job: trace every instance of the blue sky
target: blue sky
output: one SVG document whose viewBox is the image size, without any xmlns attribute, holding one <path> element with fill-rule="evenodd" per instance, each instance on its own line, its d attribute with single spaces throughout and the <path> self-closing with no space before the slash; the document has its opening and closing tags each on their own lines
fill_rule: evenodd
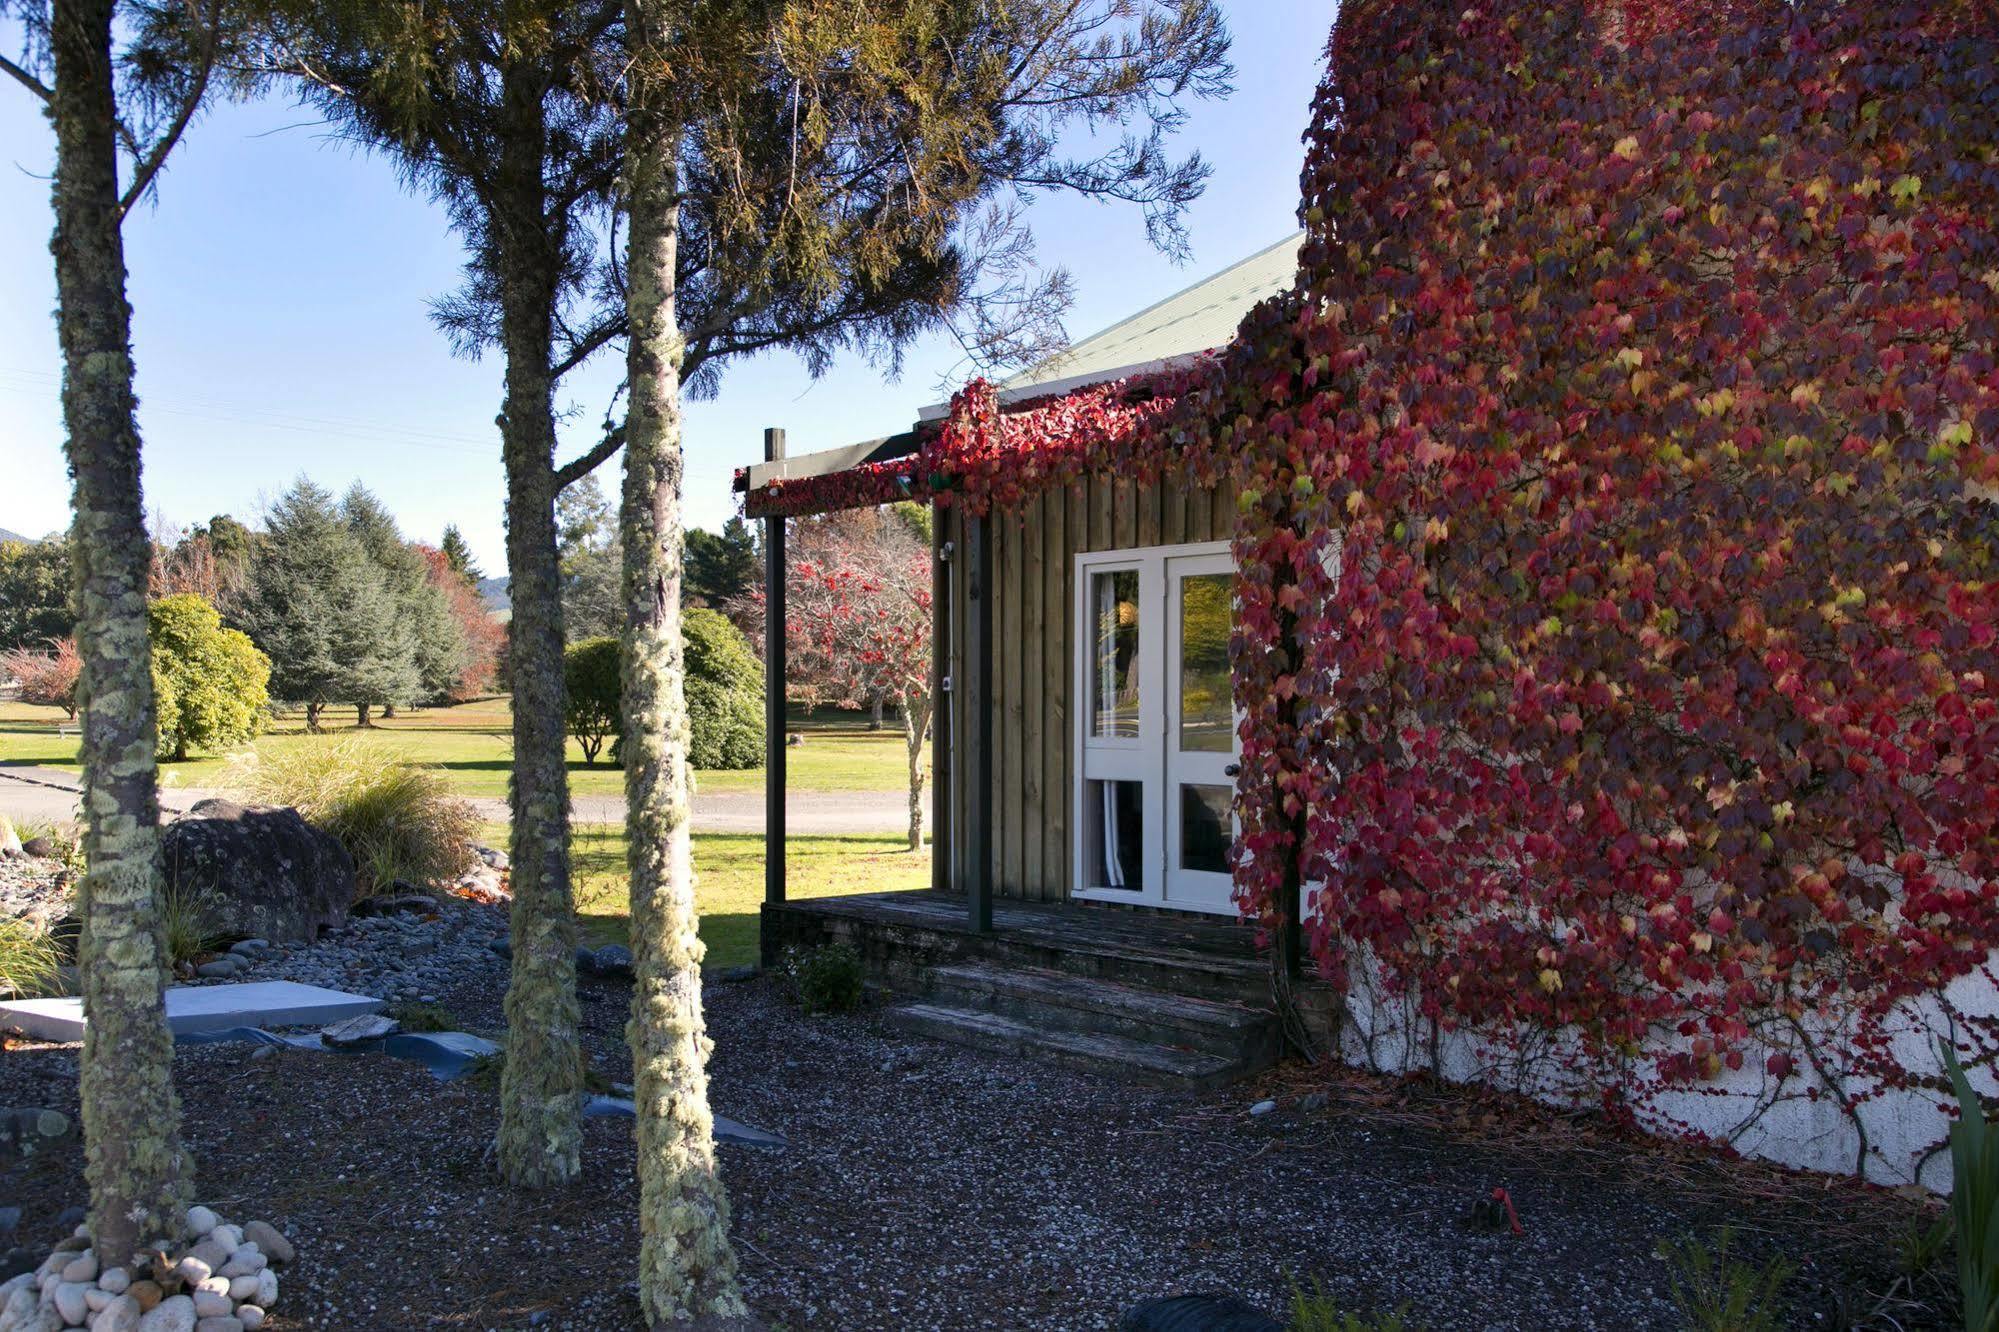
<svg viewBox="0 0 1999 1332">
<path fill-rule="evenodd" d="M 156 201 L 126 225 L 148 508 L 184 525 L 223 511 L 249 518 L 302 472 L 337 492 L 358 479 L 380 494 L 411 537 L 435 541 L 447 523 L 458 523 L 489 573 L 503 570 L 503 481 L 496 430 L 501 364 L 456 360 L 427 319 L 427 301 L 455 286 L 462 250 L 437 207 L 401 188 L 388 161 L 332 141 L 313 115 L 281 99 L 218 107 L 198 123 L 169 166 Z M 1237 91 L 1227 101 L 1194 103 L 1179 148 L 1200 148 L 1216 171 L 1190 218 L 1193 261 L 1180 267 L 1148 248 L 1136 210 L 1048 196 L 1033 208 L 1042 262 L 1067 266 L 1077 281 L 1069 332 L 1080 338 L 1278 239 L 1294 228 L 1301 141 L 1335 0 L 1224 0 L 1234 38 Z M 67 525 L 68 483 L 62 459 L 47 186 L 53 139 L 33 100 L 13 83 L 0 83 L 0 331 L 0 527 L 36 536 Z M 899 382 L 852 358 L 816 382 L 784 354 L 730 365 L 717 400 L 688 404 L 688 521 L 715 528 L 737 509 L 728 487 L 732 468 L 759 458 L 764 426 L 783 426 L 796 453 L 902 430 L 960 358 L 941 337 L 914 345 Z M 590 439 L 620 376 L 615 357 L 602 357 L 565 381 L 565 457 Z M 615 463 L 599 475 L 615 491 Z"/>
</svg>

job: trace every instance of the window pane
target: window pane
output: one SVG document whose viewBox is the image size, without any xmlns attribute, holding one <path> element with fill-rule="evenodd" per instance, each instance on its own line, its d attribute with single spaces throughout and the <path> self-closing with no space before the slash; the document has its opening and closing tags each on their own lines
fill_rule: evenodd
<svg viewBox="0 0 1999 1332">
<path fill-rule="evenodd" d="M 1090 805 L 1086 813 L 1091 831 L 1090 886 L 1144 891 L 1143 783 L 1122 781 L 1094 781 L 1087 783 Z"/>
<path fill-rule="evenodd" d="M 1231 872 L 1226 857 L 1232 841 L 1231 807 L 1232 787 L 1183 784 L 1182 790 L 1180 866 L 1186 870 L 1226 874 Z"/>
<path fill-rule="evenodd" d="M 1184 577 L 1180 581 L 1180 749 L 1184 752 L 1230 752 L 1234 747 L 1229 645 L 1232 624 L 1232 574 L 1220 573 Z"/>
<path fill-rule="evenodd" d="M 1138 716 L 1139 580 L 1136 569 L 1097 573 L 1092 578 L 1091 601 L 1094 643 L 1093 648 L 1092 735 L 1103 738 L 1136 738 L 1139 734 Z"/>
</svg>

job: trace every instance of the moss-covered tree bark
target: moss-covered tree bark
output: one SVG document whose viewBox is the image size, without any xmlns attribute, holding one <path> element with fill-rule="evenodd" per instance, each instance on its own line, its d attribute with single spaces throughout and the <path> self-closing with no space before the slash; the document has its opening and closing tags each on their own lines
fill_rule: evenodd
<svg viewBox="0 0 1999 1332">
<path fill-rule="evenodd" d="M 150 551 L 144 527 L 121 215 L 111 40 L 114 0 L 62 0 L 53 8 L 50 49 L 57 77 L 50 106 L 57 136 L 53 243 L 58 293 L 66 449 L 73 480 L 73 526 L 87 862 L 82 894 L 81 970 L 87 1023 L 80 1076 L 92 1240 L 106 1267 L 178 1238 L 185 1227 L 185 1183 L 191 1170 L 178 1137 L 179 1108 L 171 1083 L 172 1042 L 163 1011 L 167 961 L 160 911 L 162 890 L 155 760 L 155 721 L 146 609 Z"/>
<path fill-rule="evenodd" d="M 655 44 L 666 27 L 656 0 L 630 0 L 627 11 L 634 52 L 626 182 L 629 217 L 629 406 L 621 519 L 627 616 L 622 664 L 631 928 L 636 980 L 628 1036 L 633 1055 L 641 1226 L 640 1297 L 652 1326 L 754 1327 L 737 1282 L 727 1199 L 715 1154 L 705 1066 L 709 1050 L 702 1011 L 700 942 L 694 897 L 687 754 L 692 733 L 685 698 L 681 627 L 684 538 L 680 504 L 683 472 L 679 399 L 683 345 L 675 310 L 677 231 L 675 128 L 662 111 Z"/>
<path fill-rule="evenodd" d="M 509 632 L 514 760 L 511 782 L 511 978 L 505 1002 L 507 1024 L 497 1154 L 501 1174 L 515 1186 L 542 1187 L 568 1182 L 580 1171 L 582 1068 L 574 958 L 575 934 L 569 853 L 562 622 L 555 519 L 553 327 L 562 260 L 559 238 L 551 235 L 542 172 L 546 88 L 538 66 L 514 66 L 504 74 L 502 114 L 508 122 L 497 179 L 489 185 L 494 238 L 499 257 L 501 342 L 506 356 L 505 402 L 500 422 L 507 482 L 507 547 L 514 608 Z"/>
</svg>

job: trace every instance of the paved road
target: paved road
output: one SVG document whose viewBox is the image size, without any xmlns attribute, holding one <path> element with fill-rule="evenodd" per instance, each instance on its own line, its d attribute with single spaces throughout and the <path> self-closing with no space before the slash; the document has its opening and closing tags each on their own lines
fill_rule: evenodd
<svg viewBox="0 0 1999 1332">
<path fill-rule="evenodd" d="M 899 832 L 907 828 L 907 793 L 903 791 L 866 792 L 793 792 L 787 799 L 787 830 L 794 835 L 829 835 Z M 0 765 L 0 813 L 30 822 L 67 820 L 76 817 L 79 783 L 75 775 L 55 768 Z M 713 793 L 694 797 L 694 827 L 699 832 L 760 833 L 764 826 L 764 803 L 762 793 Z M 579 823 L 618 823 L 624 820 L 625 804 L 622 796 L 583 795 L 572 799 L 572 818 Z M 215 789 L 162 786 L 160 799 L 166 812 L 180 814 L 203 799 L 225 793 Z M 505 822 L 509 814 L 504 800 L 481 798 L 470 801 L 485 821 Z"/>
</svg>

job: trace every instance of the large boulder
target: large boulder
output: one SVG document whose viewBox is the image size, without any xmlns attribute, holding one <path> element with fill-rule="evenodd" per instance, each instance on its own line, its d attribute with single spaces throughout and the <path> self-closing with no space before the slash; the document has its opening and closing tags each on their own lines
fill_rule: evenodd
<svg viewBox="0 0 1999 1332">
<path fill-rule="evenodd" d="M 228 800 L 212 799 L 200 802 L 164 831 L 162 842 L 166 880 L 185 908 L 194 911 L 205 930 L 221 936 L 259 938 L 274 942 L 312 942 L 322 930 L 344 924 L 354 899 L 356 872 L 352 857 L 335 838 L 311 826 L 292 808 L 246 807 Z"/>
</svg>

